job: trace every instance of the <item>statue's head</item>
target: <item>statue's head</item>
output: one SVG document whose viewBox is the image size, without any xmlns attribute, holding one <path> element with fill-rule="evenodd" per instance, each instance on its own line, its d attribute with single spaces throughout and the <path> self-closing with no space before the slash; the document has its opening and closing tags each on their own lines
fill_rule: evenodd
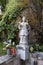
<svg viewBox="0 0 43 65">
<path fill-rule="evenodd" d="M 23 16 L 22 21 L 25 22 L 26 22 L 26 18 L 27 17 Z"/>
</svg>

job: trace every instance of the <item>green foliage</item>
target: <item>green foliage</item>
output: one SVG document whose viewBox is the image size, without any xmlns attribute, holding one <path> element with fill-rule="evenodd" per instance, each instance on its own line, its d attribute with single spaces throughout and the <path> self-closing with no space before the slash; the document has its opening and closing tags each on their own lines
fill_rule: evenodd
<svg viewBox="0 0 43 65">
<path fill-rule="evenodd" d="M 7 39 L 13 39 L 14 38 L 15 41 L 16 41 L 16 37 L 18 32 L 17 26 L 15 26 L 16 18 L 17 18 L 17 16 L 19 16 L 20 12 L 23 10 L 24 6 L 22 5 L 22 2 L 20 0 L 18 1 L 18 0 L 9 0 L 8 4 L 6 5 L 6 8 L 5 8 L 5 13 L 3 14 L 3 16 L 2 16 L 2 20 L 0 21 L 0 32 L 3 35 L 3 32 L 4 32 L 4 35 L 6 35 L 4 36 L 5 39 L 5 36 L 6 36 Z M 0 38 L 4 38 L 0 36 Z M 8 32 L 5 34 L 5 32 Z M 14 20 L 14 22 L 13 21 Z M 10 21 L 12 21 L 10 22 Z M 12 23 L 14 23 L 12 24 Z M 19 1 L 20 1 L 20 2 Z M 22 5 L 22 6 L 21 5 Z"/>
<path fill-rule="evenodd" d="M 14 18 L 17 17 L 18 13 L 20 13 L 20 12 L 24 6 L 20 6 L 22 5 L 22 3 L 17 1 L 18 0 L 9 0 L 9 2 L 6 6 L 6 9 L 4 10 L 6 10 L 4 14 L 0 23 L 0 27 L 1 26 L 4 24 L 5 24 L 6 21 L 12 19 L 12 18 L 14 14 Z M 20 1 L 21 0 L 19 0 L 19 1 Z"/>
<path fill-rule="evenodd" d="M 40 46 L 40 51 L 43 52 L 43 45 Z"/>
<path fill-rule="evenodd" d="M 0 0 L 0 5 L 2 5 L 3 9 L 5 8 L 7 1 L 8 0 Z"/>
<path fill-rule="evenodd" d="M 33 49 L 34 48 L 33 52 L 38 51 L 39 52 L 43 52 L 43 45 L 40 45 L 35 43 L 35 44 L 32 45 Z"/>
<path fill-rule="evenodd" d="M 3 51 L 3 49 L 5 46 L 1 41 L 0 46 L 0 56 L 7 54 L 6 53 L 6 51 Z"/>
</svg>

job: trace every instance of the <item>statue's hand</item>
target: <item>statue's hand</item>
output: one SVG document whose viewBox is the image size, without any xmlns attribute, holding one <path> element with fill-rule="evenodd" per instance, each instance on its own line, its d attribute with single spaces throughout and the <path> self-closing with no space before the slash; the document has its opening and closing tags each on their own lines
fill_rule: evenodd
<svg viewBox="0 0 43 65">
<path fill-rule="evenodd" d="M 20 22 L 17 23 L 20 25 Z"/>
</svg>

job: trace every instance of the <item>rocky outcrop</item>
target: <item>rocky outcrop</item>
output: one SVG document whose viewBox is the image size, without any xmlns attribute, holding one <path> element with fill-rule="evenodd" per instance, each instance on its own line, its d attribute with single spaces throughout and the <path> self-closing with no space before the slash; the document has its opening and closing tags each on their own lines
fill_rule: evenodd
<svg viewBox="0 0 43 65">
<path fill-rule="evenodd" d="M 33 42 L 43 42 L 42 39 L 43 41 L 43 32 L 42 34 L 43 30 L 43 23 L 42 25 L 43 21 L 43 7 L 41 3 L 34 0 L 29 0 L 28 6 L 20 13 L 21 18 L 22 16 L 26 16 L 26 18 L 27 18 L 29 23 L 31 27 L 31 31 L 30 40 Z M 19 16 L 18 21 L 21 20 Z"/>
</svg>

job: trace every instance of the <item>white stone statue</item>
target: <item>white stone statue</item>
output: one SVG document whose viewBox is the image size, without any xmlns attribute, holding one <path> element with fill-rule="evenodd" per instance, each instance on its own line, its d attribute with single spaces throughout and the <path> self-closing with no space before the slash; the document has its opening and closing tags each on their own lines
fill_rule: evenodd
<svg viewBox="0 0 43 65">
<path fill-rule="evenodd" d="M 2 6 L 0 4 L 0 15 L 2 15 Z"/>
<path fill-rule="evenodd" d="M 28 40 L 28 36 L 30 32 L 31 28 L 30 30 L 30 26 L 28 22 L 27 21 L 25 16 L 23 16 L 22 21 L 23 22 L 19 22 L 18 29 L 19 27 L 19 36 L 20 40 L 19 45 L 16 46 L 17 50 L 17 54 L 21 55 L 20 56 L 20 59 L 25 60 L 29 59 L 29 49 Z"/>
<path fill-rule="evenodd" d="M 20 40 L 19 44 L 23 44 L 27 45 L 28 43 L 28 36 L 30 32 L 30 26 L 28 22 L 26 21 L 26 17 L 24 16 L 23 15 L 22 22 L 19 22 L 18 29 L 19 27 L 19 36 Z"/>
</svg>

